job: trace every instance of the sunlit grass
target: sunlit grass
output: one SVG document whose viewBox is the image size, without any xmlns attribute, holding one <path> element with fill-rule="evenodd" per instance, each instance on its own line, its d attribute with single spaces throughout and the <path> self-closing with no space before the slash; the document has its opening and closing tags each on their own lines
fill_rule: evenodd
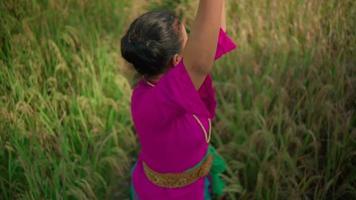
<svg viewBox="0 0 356 200">
<path fill-rule="evenodd" d="M 130 2 L 116 1 L 2 1 L 0 5 L 1 11 L 1 30 L 0 113 L 0 147 L 0 168 L 1 172 L 0 187 L 1 199 L 101 199 L 108 198 L 116 193 L 119 183 L 128 188 L 126 172 L 131 160 L 130 152 L 135 150 L 136 143 L 129 116 L 129 99 L 131 92 L 129 83 L 120 73 L 118 62 L 119 37 L 123 30 L 123 25 Z"/>
</svg>

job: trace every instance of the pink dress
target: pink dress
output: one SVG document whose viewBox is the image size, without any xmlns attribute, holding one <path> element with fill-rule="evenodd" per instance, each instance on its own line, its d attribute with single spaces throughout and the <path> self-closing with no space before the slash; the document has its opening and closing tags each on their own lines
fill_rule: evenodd
<svg viewBox="0 0 356 200">
<path fill-rule="evenodd" d="M 180 63 L 166 72 L 154 86 L 141 79 L 134 88 L 131 100 L 131 109 L 132 117 L 139 141 L 141 149 L 136 163 L 132 173 L 132 183 L 137 199 L 142 200 L 204 200 L 204 179 L 202 178 L 187 186 L 180 188 L 169 189 L 157 186 L 148 180 L 143 170 L 142 160 L 154 170 L 163 173 L 170 173 L 182 172 L 195 166 L 205 156 L 208 146 L 202 129 L 193 116 L 194 113 L 200 120 L 207 131 L 209 128 L 208 119 L 215 118 L 216 100 L 211 75 L 207 76 L 204 82 L 197 92 L 185 67 L 182 59 Z M 216 55 L 216 59 L 233 50 L 236 46 L 233 42 L 221 28 L 220 30 Z"/>
</svg>

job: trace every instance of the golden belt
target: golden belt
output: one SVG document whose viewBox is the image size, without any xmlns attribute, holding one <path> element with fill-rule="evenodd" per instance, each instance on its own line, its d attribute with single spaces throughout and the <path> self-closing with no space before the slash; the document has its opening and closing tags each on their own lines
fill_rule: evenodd
<svg viewBox="0 0 356 200">
<path fill-rule="evenodd" d="M 212 155 L 208 154 L 200 164 L 198 167 L 194 167 L 190 169 L 180 173 L 163 173 L 157 172 L 152 169 L 144 162 L 143 163 L 144 172 L 150 181 L 158 186 L 168 188 L 177 188 L 186 186 L 194 182 L 200 178 L 205 176 L 209 173 L 212 163 L 213 159 Z"/>
</svg>

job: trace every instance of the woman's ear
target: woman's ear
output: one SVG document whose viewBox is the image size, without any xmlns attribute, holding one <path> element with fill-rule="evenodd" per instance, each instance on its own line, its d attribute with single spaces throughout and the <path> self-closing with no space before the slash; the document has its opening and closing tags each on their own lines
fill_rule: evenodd
<svg viewBox="0 0 356 200">
<path fill-rule="evenodd" d="M 172 65 L 175 66 L 180 62 L 182 58 L 179 54 L 175 54 L 173 57 L 172 61 Z"/>
</svg>

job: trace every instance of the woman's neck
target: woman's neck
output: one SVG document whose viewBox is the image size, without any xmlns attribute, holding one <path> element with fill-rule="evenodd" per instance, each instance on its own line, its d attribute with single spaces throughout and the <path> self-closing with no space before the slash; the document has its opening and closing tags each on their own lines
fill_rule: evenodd
<svg viewBox="0 0 356 200">
<path fill-rule="evenodd" d="M 143 76 L 144 80 L 147 81 L 152 84 L 155 84 L 159 81 L 162 76 L 163 75 L 155 75 L 157 76 L 146 77 L 148 76 Z"/>
</svg>

